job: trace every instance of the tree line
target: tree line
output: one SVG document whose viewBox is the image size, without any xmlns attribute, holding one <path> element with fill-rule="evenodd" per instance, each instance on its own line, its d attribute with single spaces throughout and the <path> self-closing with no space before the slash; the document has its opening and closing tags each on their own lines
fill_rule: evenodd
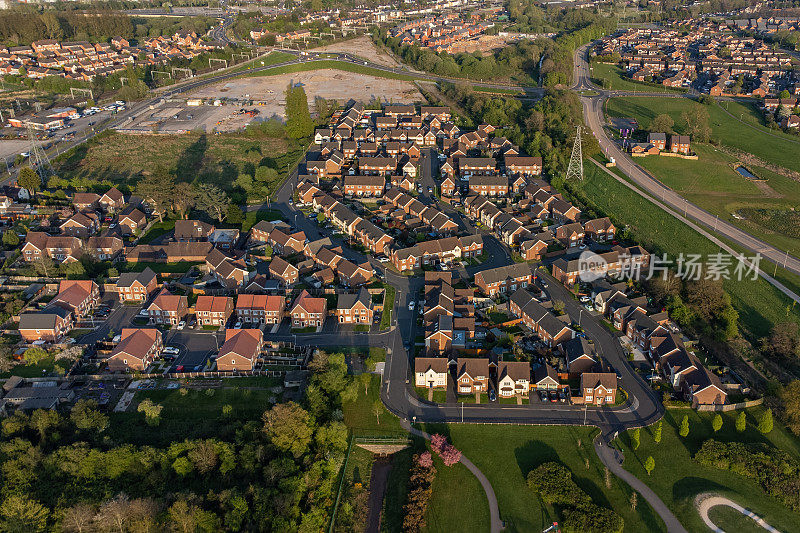
<svg viewBox="0 0 800 533">
<path fill-rule="evenodd" d="M 101 412 L 93 401 L 79 400 L 68 415 L 40 409 L 29 414 L 17 412 L 2 421 L 0 460 L 0 530 L 14 532 L 111 530 L 124 531 L 319 531 L 326 527 L 338 485 L 338 475 L 348 443 L 348 429 L 342 421 L 342 404 L 357 397 L 360 387 L 348 373 L 343 354 L 320 354 L 310 363 L 311 375 L 306 396 L 299 402 L 278 403 L 265 411 L 260 421 L 240 417 L 232 405 L 220 405 L 220 417 L 206 428 L 210 436 L 170 441 L 163 444 L 137 444 L 127 439 L 165 422 L 161 406 L 148 398 L 139 403 L 139 414 L 109 415 Z M 345 515 L 340 522 L 345 531 L 354 526 Z"/>
</svg>

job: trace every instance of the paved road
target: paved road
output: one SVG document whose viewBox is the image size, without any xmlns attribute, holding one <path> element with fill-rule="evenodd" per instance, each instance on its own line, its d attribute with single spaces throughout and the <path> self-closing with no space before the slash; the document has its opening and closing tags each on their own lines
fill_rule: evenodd
<svg viewBox="0 0 800 533">
<path fill-rule="evenodd" d="M 631 157 L 622 151 L 616 143 L 609 139 L 604 129 L 603 103 L 609 96 L 625 94 L 619 91 L 607 92 L 593 85 L 591 81 L 586 55 L 588 47 L 584 46 L 575 53 L 575 90 L 595 91 L 596 95 L 581 96 L 585 121 L 597 139 L 604 154 L 613 158 L 621 171 L 646 192 L 687 217 L 698 222 L 719 236 L 734 242 L 746 249 L 784 267 L 795 274 L 800 274 L 800 260 L 784 251 L 774 247 L 693 204 L 663 184 L 651 174 L 635 163 Z M 660 97 L 669 96 L 664 94 L 655 94 Z"/>
</svg>

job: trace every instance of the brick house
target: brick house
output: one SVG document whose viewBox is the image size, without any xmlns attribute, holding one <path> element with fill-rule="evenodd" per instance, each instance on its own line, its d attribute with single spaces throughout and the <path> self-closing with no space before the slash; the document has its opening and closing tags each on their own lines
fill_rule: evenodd
<svg viewBox="0 0 800 533">
<path fill-rule="evenodd" d="M 489 374 L 489 360 L 484 358 L 462 358 L 457 360 L 456 369 L 457 393 L 462 394 L 484 393 L 488 392 Z"/>
<path fill-rule="evenodd" d="M 74 324 L 74 317 L 71 311 L 63 307 L 56 305 L 51 305 L 41 311 L 21 314 L 18 329 L 21 337 L 27 342 L 43 341 L 48 342 L 59 342 L 72 328 Z"/>
<path fill-rule="evenodd" d="M 237 319 L 246 324 L 269 324 L 273 325 L 281 322 L 284 316 L 286 299 L 282 296 L 272 295 L 246 294 L 239 294 L 237 297 L 236 307 Z"/>
<path fill-rule="evenodd" d="M 617 377 L 615 373 L 611 372 L 604 372 L 596 373 L 589 372 L 581 374 L 581 389 L 584 403 L 598 405 L 611 404 L 615 403 L 617 390 Z"/>
<path fill-rule="evenodd" d="M 163 341 L 161 332 L 154 328 L 124 328 L 121 332 L 119 342 L 108 359 L 108 368 L 112 371 L 126 371 L 130 370 L 144 372 L 160 354 L 163 348 Z"/>
<path fill-rule="evenodd" d="M 138 209 L 133 207 L 127 207 L 118 215 L 118 224 L 120 228 L 124 228 L 123 232 L 127 234 L 133 234 L 145 227 L 147 223 L 146 215 Z"/>
<path fill-rule="evenodd" d="M 107 212 L 113 212 L 119 210 L 124 206 L 125 202 L 123 194 L 115 187 L 113 187 L 102 195 L 98 200 L 98 204 Z"/>
<path fill-rule="evenodd" d="M 324 325 L 324 322 L 327 315 L 327 299 L 312 297 L 305 289 L 296 298 L 291 308 L 290 313 L 293 328 L 319 327 Z"/>
<path fill-rule="evenodd" d="M 228 321 L 233 312 L 234 303 L 233 298 L 225 296 L 221 296 L 199 295 L 195 307 L 195 314 L 197 318 L 197 323 L 202 326 L 210 326 L 225 325 Z"/>
<path fill-rule="evenodd" d="M 585 234 L 583 226 L 577 222 L 565 224 L 557 227 L 555 237 L 567 248 L 574 248 L 583 243 Z"/>
<path fill-rule="evenodd" d="M 379 175 L 352 175 L 344 177 L 344 194 L 359 197 L 373 197 L 382 195 L 386 185 L 384 176 Z"/>
<path fill-rule="evenodd" d="M 220 348 L 216 361 L 217 371 L 250 371 L 254 369 L 257 360 L 262 351 L 263 345 L 263 332 L 259 329 L 227 329 L 225 341 Z"/>
<path fill-rule="evenodd" d="M 186 296 L 178 295 L 174 295 L 165 289 L 161 291 L 147 308 L 150 324 L 161 324 L 176 325 L 186 317 L 188 310 L 188 300 Z"/>
<path fill-rule="evenodd" d="M 273 257 L 268 268 L 271 278 L 279 280 L 286 287 L 290 287 L 299 280 L 299 271 L 297 268 L 280 257 Z"/>
<path fill-rule="evenodd" d="M 594 219 L 589 221 L 584 224 L 584 231 L 587 238 L 600 243 L 613 241 L 616 235 L 616 228 L 607 216 L 602 218 Z"/>
<path fill-rule="evenodd" d="M 62 306 L 72 312 L 76 318 L 82 317 L 90 314 L 94 308 L 99 302 L 100 298 L 99 287 L 93 280 L 62 280 L 59 284 L 59 290 L 57 294 L 51 302 L 51 304 Z"/>
<path fill-rule="evenodd" d="M 674 153 L 690 154 L 690 137 L 683 135 L 671 135 L 669 143 L 669 150 Z"/>
<path fill-rule="evenodd" d="M 371 296 L 366 288 L 362 288 L 358 293 L 338 294 L 336 314 L 339 323 L 344 324 L 360 324 L 371 325 L 373 320 L 374 312 L 371 305 L 372 301 Z"/>
<path fill-rule="evenodd" d="M 175 224 L 173 237 L 175 241 L 182 242 L 186 242 L 207 241 L 216 229 L 214 225 L 198 220 L 177 220 Z"/>
<path fill-rule="evenodd" d="M 77 237 L 84 239 L 97 232 L 100 226 L 99 216 L 94 212 L 89 211 L 85 212 L 79 212 L 75 214 L 60 225 L 61 232 L 65 235 Z"/>
<path fill-rule="evenodd" d="M 511 176 L 536 176 L 541 175 L 542 169 L 542 157 L 516 156 L 506 156 L 504 159 L 506 173 Z"/>
<path fill-rule="evenodd" d="M 121 274 L 116 284 L 117 291 L 121 302 L 132 301 L 138 301 L 143 302 L 149 299 L 151 295 L 158 287 L 157 277 L 154 271 L 147 266 L 142 272 L 130 272 Z"/>
<path fill-rule="evenodd" d="M 530 265 L 526 263 L 517 263 L 510 265 L 504 266 L 479 272 L 475 274 L 474 281 L 484 294 L 491 297 L 509 292 L 513 292 L 520 288 L 528 287 L 533 281 L 534 273 Z"/>
</svg>

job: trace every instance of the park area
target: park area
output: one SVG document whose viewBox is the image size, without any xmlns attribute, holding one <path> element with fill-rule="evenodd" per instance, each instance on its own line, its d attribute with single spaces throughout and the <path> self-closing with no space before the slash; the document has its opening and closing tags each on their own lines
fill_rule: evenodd
<svg viewBox="0 0 800 533">
<path fill-rule="evenodd" d="M 777 449 L 789 454 L 794 461 L 800 460 L 800 443 L 777 422 L 767 435 L 763 435 L 757 428 L 765 409 L 759 407 L 746 410 L 746 429 L 740 433 L 735 427 L 738 412 L 721 413 L 722 428 L 715 432 L 712 426 L 715 413 L 699 413 L 690 409 L 668 409 L 663 419 L 661 443 L 655 442 L 656 425 L 640 430 L 639 447 L 635 449 L 633 431 L 622 434 L 615 443 L 621 446 L 625 455 L 624 467 L 648 484 L 675 514 L 687 531 L 707 531 L 695 507 L 695 496 L 701 493 L 712 493 L 725 496 L 760 516 L 779 531 L 797 531 L 800 516 L 766 493 L 757 483 L 742 475 L 726 470 L 703 465 L 693 459 L 705 441 L 712 438 L 723 443 L 763 443 L 770 449 Z M 717 510 L 723 519 L 718 524 L 727 532 L 754 531 L 752 520 L 745 516 Z M 678 432 L 684 416 L 688 416 L 689 434 L 682 438 Z M 654 458 L 654 467 L 650 476 L 644 467 L 649 456 Z M 715 519 L 715 511 L 710 516 Z"/>
<path fill-rule="evenodd" d="M 673 93 L 680 92 L 686 92 L 686 89 L 678 88 L 666 87 L 660 84 L 639 82 L 632 79 L 616 64 L 600 63 L 595 62 L 591 64 L 592 74 L 592 80 L 600 86 L 608 90 L 640 92 L 646 92 L 650 93 L 657 92 Z"/>
</svg>

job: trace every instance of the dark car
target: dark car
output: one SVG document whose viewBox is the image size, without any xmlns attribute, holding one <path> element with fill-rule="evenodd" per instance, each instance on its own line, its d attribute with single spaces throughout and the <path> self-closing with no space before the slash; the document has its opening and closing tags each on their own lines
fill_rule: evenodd
<svg viewBox="0 0 800 533">
<path fill-rule="evenodd" d="M 494 389 L 490 389 L 488 392 L 488 397 L 490 401 L 496 401 L 497 398 Z"/>
</svg>

